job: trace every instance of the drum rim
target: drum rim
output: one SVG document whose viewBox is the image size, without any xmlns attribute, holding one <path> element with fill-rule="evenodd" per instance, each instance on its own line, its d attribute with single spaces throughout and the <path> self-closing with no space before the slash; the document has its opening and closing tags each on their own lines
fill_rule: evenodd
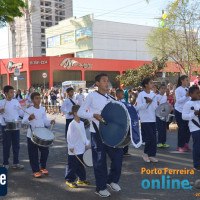
<svg viewBox="0 0 200 200">
<path fill-rule="evenodd" d="M 40 140 L 47 141 L 53 141 L 55 137 L 51 140 L 48 140 L 40 138 L 33 133 L 35 132 L 32 132 L 31 137 L 33 136 L 38 139 Z"/>
</svg>

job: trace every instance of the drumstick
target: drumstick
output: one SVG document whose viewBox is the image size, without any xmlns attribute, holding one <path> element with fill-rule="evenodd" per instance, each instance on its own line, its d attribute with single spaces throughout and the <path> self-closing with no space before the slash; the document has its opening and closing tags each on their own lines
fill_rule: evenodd
<svg viewBox="0 0 200 200">
<path fill-rule="evenodd" d="M 86 166 L 75 153 L 73 150 L 72 154 L 73 153 L 82 165 L 86 168 Z"/>
<path fill-rule="evenodd" d="M 21 107 L 19 107 L 19 108 L 29 115 L 31 115 L 31 114 Z M 36 117 L 35 119 L 37 120 Z"/>
</svg>

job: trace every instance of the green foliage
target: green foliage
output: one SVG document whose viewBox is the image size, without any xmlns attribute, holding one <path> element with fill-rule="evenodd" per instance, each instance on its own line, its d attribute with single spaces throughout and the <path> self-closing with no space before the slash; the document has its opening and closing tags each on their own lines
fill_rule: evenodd
<svg viewBox="0 0 200 200">
<path fill-rule="evenodd" d="M 25 6 L 25 4 L 23 0 L 0 0 L 0 20 L 1 26 L 4 26 L 5 24 L 13 21 L 14 17 L 21 17 L 23 14 L 20 8 L 24 8 Z"/>
<path fill-rule="evenodd" d="M 139 67 L 137 68 L 139 69 L 129 69 L 124 73 L 123 74 L 116 77 L 116 79 L 122 83 L 123 84 L 127 86 L 131 85 L 133 87 L 138 87 L 144 78 L 149 77 L 153 79 L 153 80 L 156 78 L 155 75 L 158 70 L 162 69 L 163 65 L 163 61 L 159 61 L 159 60 L 155 58 L 150 64 L 145 63 L 145 64 Z M 165 61 L 164 62 L 165 64 Z"/>
<path fill-rule="evenodd" d="M 199 14 L 200 12 L 200 2 L 193 0 L 187 1 L 189 0 L 180 0 L 172 3 L 168 5 L 167 12 L 168 18 L 164 21 L 166 22 L 164 27 L 160 27 L 156 29 L 153 29 L 151 33 L 148 37 L 147 44 L 150 53 L 155 56 L 159 59 L 166 58 L 170 61 L 174 62 L 178 65 L 180 72 L 186 74 L 190 77 L 191 75 L 191 70 L 193 66 L 200 62 L 200 54 L 198 40 L 198 34 L 200 26 Z"/>
</svg>

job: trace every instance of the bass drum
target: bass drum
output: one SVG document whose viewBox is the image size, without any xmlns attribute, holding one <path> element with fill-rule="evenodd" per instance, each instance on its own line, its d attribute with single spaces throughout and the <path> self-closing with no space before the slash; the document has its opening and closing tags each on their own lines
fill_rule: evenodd
<svg viewBox="0 0 200 200">
<path fill-rule="evenodd" d="M 123 103 L 116 101 L 112 101 L 106 105 L 102 111 L 101 115 L 107 124 L 105 125 L 104 123 L 100 122 L 99 129 L 99 135 L 103 143 L 108 146 L 116 148 L 122 148 L 126 146 L 130 143 L 131 139 L 130 134 L 130 119 L 128 111 Z"/>
</svg>

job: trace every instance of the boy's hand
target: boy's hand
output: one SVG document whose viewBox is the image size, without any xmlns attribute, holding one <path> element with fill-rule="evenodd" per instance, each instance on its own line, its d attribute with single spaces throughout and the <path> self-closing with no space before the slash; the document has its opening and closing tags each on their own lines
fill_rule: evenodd
<svg viewBox="0 0 200 200">
<path fill-rule="evenodd" d="M 51 120 L 50 124 L 53 125 L 55 124 L 55 120 Z"/>
<path fill-rule="evenodd" d="M 152 101 L 153 100 L 147 97 L 146 99 L 146 103 L 151 103 Z"/>
<path fill-rule="evenodd" d="M 93 117 L 99 121 L 102 122 L 102 118 L 103 119 L 101 115 L 97 114 L 94 114 Z"/>
<path fill-rule="evenodd" d="M 2 113 L 3 114 L 5 110 L 4 108 L 2 109 L 0 109 L 0 113 Z"/>
<path fill-rule="evenodd" d="M 33 105 L 28 105 L 27 108 L 31 107 Z"/>
<path fill-rule="evenodd" d="M 74 153 L 74 148 L 68 149 L 70 150 L 70 152 Z"/>
<path fill-rule="evenodd" d="M 30 121 L 34 119 L 35 119 L 35 115 L 33 114 L 31 114 L 28 119 Z"/>
<path fill-rule="evenodd" d="M 91 148 L 90 145 L 88 145 L 84 148 L 87 150 Z"/>
</svg>

